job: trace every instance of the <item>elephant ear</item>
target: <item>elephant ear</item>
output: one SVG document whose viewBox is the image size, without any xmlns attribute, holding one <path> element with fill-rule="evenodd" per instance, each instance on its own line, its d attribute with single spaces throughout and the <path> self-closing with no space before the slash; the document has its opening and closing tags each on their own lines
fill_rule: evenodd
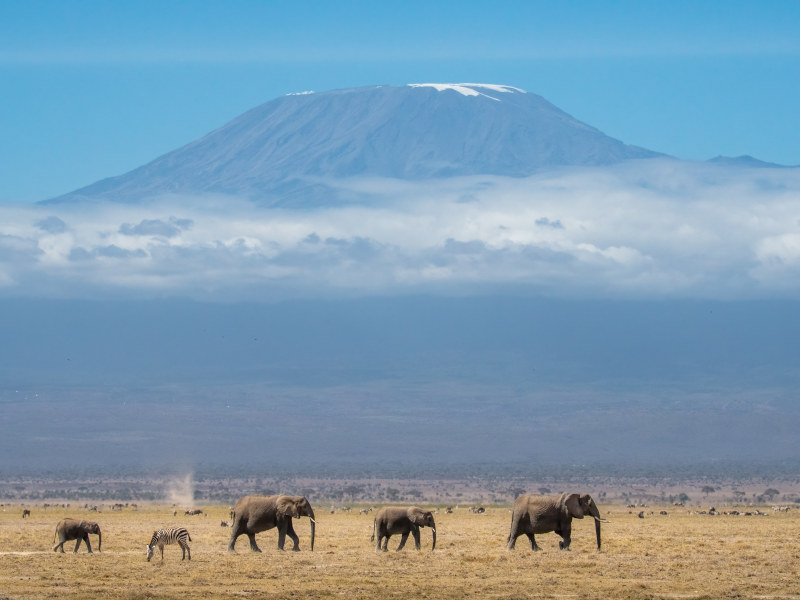
<svg viewBox="0 0 800 600">
<path fill-rule="evenodd" d="M 299 518 L 299 516 L 296 504 L 292 498 L 287 496 L 280 496 L 276 503 L 277 512 L 282 515 L 297 518 Z"/>
<path fill-rule="evenodd" d="M 411 522 L 417 525 L 423 525 L 424 523 L 425 512 L 419 509 L 412 509 L 408 511 L 408 515 Z"/>
<path fill-rule="evenodd" d="M 579 519 L 584 517 L 584 511 L 581 505 L 581 500 L 579 495 L 575 493 L 569 495 L 565 498 L 564 503 L 566 507 L 568 512 L 571 516 Z"/>
</svg>

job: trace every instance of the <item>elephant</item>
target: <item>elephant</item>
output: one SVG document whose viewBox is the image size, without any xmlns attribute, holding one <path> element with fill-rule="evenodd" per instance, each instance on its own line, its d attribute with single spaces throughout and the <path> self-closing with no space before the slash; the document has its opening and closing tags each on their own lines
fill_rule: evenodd
<svg viewBox="0 0 800 600">
<path fill-rule="evenodd" d="M 278 528 L 278 549 L 283 551 L 286 535 L 290 537 L 294 544 L 293 551 L 299 551 L 299 539 L 294 530 L 292 523 L 292 518 L 298 519 L 302 516 L 309 516 L 311 523 L 311 533 L 310 550 L 314 550 L 315 530 L 316 523 L 313 510 L 307 498 L 301 496 L 273 495 L 269 496 L 259 495 L 249 495 L 239 499 L 233 509 L 233 519 L 232 530 L 228 547 L 228 552 L 235 552 L 236 538 L 245 533 L 249 538 L 251 550 L 255 552 L 262 552 L 255 541 L 255 534 L 276 527 Z"/>
<path fill-rule="evenodd" d="M 417 507 L 403 507 L 391 506 L 381 508 L 374 517 L 372 541 L 377 537 L 377 550 L 388 551 L 388 539 L 394 534 L 402 534 L 401 541 L 396 551 L 400 551 L 406 543 L 409 533 L 413 534 L 416 549 L 420 551 L 420 527 L 432 527 L 432 551 L 436 547 L 436 531 L 433 513 Z"/>
<path fill-rule="evenodd" d="M 601 549 L 601 522 L 608 522 L 600 517 L 599 510 L 589 494 L 565 493 L 559 496 L 522 495 L 517 498 L 513 506 L 511 528 L 507 543 L 509 551 L 514 548 L 517 537 L 523 534 L 527 535 L 531 543 L 532 550 L 537 551 L 541 549 L 536 542 L 534 534 L 553 531 L 563 538 L 558 547 L 568 551 L 571 540 L 571 522 L 573 517 L 581 519 L 586 515 L 593 517 L 595 522 L 597 549 Z"/>
<path fill-rule="evenodd" d="M 88 553 L 92 553 L 89 537 L 89 533 L 98 535 L 98 551 L 101 551 L 101 543 L 102 539 L 100 527 L 97 523 L 89 521 L 80 521 L 70 518 L 64 518 L 57 524 L 54 536 L 54 542 L 57 535 L 59 543 L 54 546 L 53 550 L 64 553 L 63 544 L 67 541 L 77 539 L 77 541 L 74 552 L 78 551 L 81 541 L 85 542 Z"/>
</svg>

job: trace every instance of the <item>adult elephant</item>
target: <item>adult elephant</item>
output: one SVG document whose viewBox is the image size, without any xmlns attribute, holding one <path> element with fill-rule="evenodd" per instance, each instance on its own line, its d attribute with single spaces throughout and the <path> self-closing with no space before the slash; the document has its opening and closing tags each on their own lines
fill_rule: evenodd
<svg viewBox="0 0 800 600">
<path fill-rule="evenodd" d="M 101 551 L 101 543 L 102 539 L 100 527 L 97 523 L 83 520 L 79 521 L 71 518 L 64 518 L 57 524 L 54 536 L 54 542 L 57 536 L 59 543 L 53 547 L 54 552 L 59 550 L 64 553 L 63 545 L 68 540 L 78 539 L 74 550 L 76 554 L 82 541 L 85 542 L 88 553 L 92 553 L 89 537 L 89 533 L 98 535 L 98 551 Z"/>
<path fill-rule="evenodd" d="M 436 547 L 436 532 L 434 518 L 431 511 L 426 511 L 418 507 L 400 507 L 392 506 L 381 508 L 375 515 L 371 542 L 377 537 L 377 550 L 388 551 L 388 539 L 395 534 L 402 534 L 401 541 L 396 551 L 400 551 L 404 546 L 410 533 L 413 534 L 416 549 L 420 551 L 420 527 L 432 527 L 432 551 Z"/>
<path fill-rule="evenodd" d="M 249 495 L 239 499 L 233 509 L 233 519 L 232 530 L 227 551 L 234 552 L 237 538 L 244 533 L 249 537 L 251 550 L 255 552 L 262 552 L 255 541 L 255 534 L 264 531 L 278 527 L 278 549 L 283 550 L 286 536 L 290 537 L 294 544 L 293 551 L 299 551 L 299 539 L 294 530 L 292 523 L 292 518 L 298 519 L 303 516 L 309 516 L 311 523 L 311 536 L 310 549 L 314 550 L 315 528 L 316 523 L 313 510 L 307 498 L 300 496 L 274 495 Z"/>
<path fill-rule="evenodd" d="M 540 550 L 533 535 L 553 531 L 564 539 L 558 544 L 561 549 L 568 550 L 571 542 L 571 523 L 573 518 L 581 519 L 588 515 L 594 518 L 596 534 L 597 548 L 601 549 L 601 522 L 608 522 L 600 518 L 599 510 L 589 494 L 565 493 L 559 496 L 522 495 L 517 498 L 513 506 L 511 528 L 507 543 L 508 550 L 514 548 L 517 537 L 523 534 L 527 535 L 534 551 Z"/>
</svg>

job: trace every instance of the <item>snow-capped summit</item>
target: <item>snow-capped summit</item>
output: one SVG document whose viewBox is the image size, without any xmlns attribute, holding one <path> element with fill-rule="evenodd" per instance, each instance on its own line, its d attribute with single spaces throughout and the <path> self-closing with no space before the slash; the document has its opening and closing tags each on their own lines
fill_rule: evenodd
<svg viewBox="0 0 800 600">
<path fill-rule="evenodd" d="M 379 86 L 287 95 L 261 105 L 203 137 L 126 174 L 106 179 L 53 200 L 100 199 L 128 202 L 170 194 L 227 194 L 251 198 L 265 205 L 306 206 L 338 201 L 326 184 L 332 179 L 358 176 L 415 179 L 482 174 L 524 176 L 548 167 L 567 165 L 606 165 L 627 159 L 659 156 L 654 152 L 625 144 L 571 117 L 539 96 L 507 85 L 426 83 L 401 86 Z"/>
</svg>

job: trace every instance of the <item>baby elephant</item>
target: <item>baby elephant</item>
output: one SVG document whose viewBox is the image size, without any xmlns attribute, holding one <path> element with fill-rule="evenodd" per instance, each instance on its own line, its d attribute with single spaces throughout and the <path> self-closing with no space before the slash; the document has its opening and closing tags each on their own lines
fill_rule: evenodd
<svg viewBox="0 0 800 600">
<path fill-rule="evenodd" d="M 101 551 L 101 531 L 97 523 L 88 521 L 80 521 L 70 518 L 63 518 L 57 525 L 54 536 L 54 541 L 57 536 L 59 543 L 54 546 L 53 550 L 64 552 L 63 546 L 66 541 L 77 539 L 76 545 L 74 549 L 75 554 L 78 551 L 81 541 L 85 542 L 88 553 L 92 553 L 89 537 L 89 533 L 98 535 L 98 551 Z"/>
<path fill-rule="evenodd" d="M 407 540 L 409 533 L 413 534 L 416 548 L 420 551 L 420 527 L 431 527 L 433 536 L 432 540 L 432 551 L 436 547 L 436 533 L 435 524 L 432 512 L 416 507 L 390 507 L 383 507 L 375 514 L 372 541 L 377 537 L 377 550 L 387 551 L 389 537 L 394 534 L 402 534 L 401 540 L 397 552 L 403 548 Z"/>
</svg>

